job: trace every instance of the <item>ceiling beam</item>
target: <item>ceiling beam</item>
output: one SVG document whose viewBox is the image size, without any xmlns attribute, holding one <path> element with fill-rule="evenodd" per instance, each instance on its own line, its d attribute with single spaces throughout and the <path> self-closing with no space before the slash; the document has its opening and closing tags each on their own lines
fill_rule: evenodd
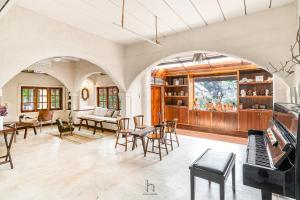
<svg viewBox="0 0 300 200">
<path fill-rule="evenodd" d="M 224 21 L 226 21 L 227 20 L 224 13 L 221 5 L 219 1 L 220 0 L 217 0 L 218 6 L 222 14 Z"/>
<path fill-rule="evenodd" d="M 137 3 L 142 7 L 149 13 L 154 16 L 157 16 L 160 21 L 164 23 L 164 25 L 174 32 L 176 34 L 178 33 L 175 29 L 168 25 L 168 23 L 166 23 L 162 20 L 164 19 L 162 19 L 158 16 L 146 6 L 139 0 L 136 0 Z"/>
<path fill-rule="evenodd" d="M 187 26 L 189 30 L 193 30 L 192 29 L 185 21 L 172 7 L 166 0 L 162 0 L 173 13 L 179 18 L 182 22 L 183 23 Z"/>
<path fill-rule="evenodd" d="M 0 12 L 6 7 L 10 0 L 6 0 L 2 6 L 1 5 Z"/>
<path fill-rule="evenodd" d="M 207 22 L 201 13 L 192 0 L 189 0 L 189 2 L 190 2 L 192 6 L 200 17 L 201 17 L 202 20 L 207 27 L 208 23 Z"/>
<path fill-rule="evenodd" d="M 244 6 L 244 14 L 247 15 L 247 7 L 246 0 L 243 0 Z"/>
</svg>

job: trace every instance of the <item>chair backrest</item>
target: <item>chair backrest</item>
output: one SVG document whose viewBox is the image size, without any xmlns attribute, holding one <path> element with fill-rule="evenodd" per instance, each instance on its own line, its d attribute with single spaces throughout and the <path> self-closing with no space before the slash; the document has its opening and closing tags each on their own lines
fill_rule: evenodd
<svg viewBox="0 0 300 200">
<path fill-rule="evenodd" d="M 56 123 L 58 127 L 59 132 L 62 132 L 63 127 L 63 123 L 61 119 L 59 118 L 57 118 L 56 121 Z"/>
<path fill-rule="evenodd" d="M 144 124 L 144 115 L 137 115 L 133 117 L 134 121 L 134 123 L 135 127 L 139 126 L 143 126 Z"/>
<path fill-rule="evenodd" d="M 117 125 L 118 123 L 118 129 L 119 131 L 124 130 L 129 130 L 129 126 L 130 118 L 121 118 L 119 119 Z"/>
<path fill-rule="evenodd" d="M 176 130 L 176 121 L 174 120 L 170 121 L 166 121 L 165 124 L 166 128 L 166 132 L 171 133 L 175 132 Z"/>
<path fill-rule="evenodd" d="M 53 117 L 53 111 L 43 110 L 44 111 L 39 111 L 38 120 L 39 121 L 52 121 Z"/>
<path fill-rule="evenodd" d="M 164 137 L 164 130 L 165 126 L 161 124 L 157 125 L 154 125 L 154 133 L 158 134 L 161 136 L 158 138 L 163 139 Z"/>
</svg>

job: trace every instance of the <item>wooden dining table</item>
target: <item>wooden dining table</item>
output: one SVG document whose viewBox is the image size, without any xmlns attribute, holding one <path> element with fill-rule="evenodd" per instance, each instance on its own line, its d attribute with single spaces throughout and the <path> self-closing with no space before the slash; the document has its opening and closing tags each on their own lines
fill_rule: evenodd
<svg viewBox="0 0 300 200">
<path fill-rule="evenodd" d="M 146 147 L 145 138 L 148 134 L 153 133 L 154 129 L 155 131 L 154 127 L 150 126 L 143 129 L 133 131 L 129 134 L 133 136 L 133 143 L 132 150 L 134 150 L 136 146 L 137 139 L 141 139 L 142 143 L 143 150 L 144 152 L 144 156 L 146 156 L 146 151 L 147 151 Z"/>
<path fill-rule="evenodd" d="M 15 134 L 17 129 L 14 127 L 6 125 L 4 125 L 2 130 L 1 128 L 0 131 L 0 135 L 3 135 L 5 143 L 6 150 L 6 154 L 0 157 L 1 160 L 3 159 L 3 161 L 1 161 L 0 160 L 0 165 L 8 163 L 10 163 L 10 166 L 12 170 L 13 168 L 13 164 L 10 152 L 12 145 Z M 7 136 L 11 135 L 10 136 L 10 137 Z"/>
</svg>

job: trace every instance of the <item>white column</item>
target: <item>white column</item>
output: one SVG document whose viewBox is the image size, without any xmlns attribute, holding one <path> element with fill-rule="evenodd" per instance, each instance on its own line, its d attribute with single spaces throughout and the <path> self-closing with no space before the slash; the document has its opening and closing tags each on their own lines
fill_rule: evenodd
<svg viewBox="0 0 300 200">
<path fill-rule="evenodd" d="M 76 110 L 80 109 L 80 96 L 79 92 L 71 92 L 71 108 L 72 110 Z"/>
<path fill-rule="evenodd" d="M 141 100 L 141 109 L 143 116 L 144 114 L 145 120 L 145 124 L 150 125 L 151 125 L 151 69 L 147 71 L 146 71 L 144 75 L 143 74 L 142 83 Z"/>
</svg>

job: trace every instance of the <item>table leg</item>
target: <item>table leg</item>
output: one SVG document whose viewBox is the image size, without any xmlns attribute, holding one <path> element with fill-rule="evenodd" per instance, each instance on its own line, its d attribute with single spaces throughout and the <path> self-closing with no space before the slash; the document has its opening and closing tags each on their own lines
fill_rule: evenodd
<svg viewBox="0 0 300 200">
<path fill-rule="evenodd" d="M 141 139 L 144 153 L 144 157 L 146 157 L 146 153 L 147 149 L 146 149 L 144 137 L 142 135 Z"/>
<path fill-rule="evenodd" d="M 35 136 L 36 135 L 37 135 L 36 127 L 35 126 L 32 127 L 34 131 Z"/>
<path fill-rule="evenodd" d="M 94 124 L 94 128 L 93 135 L 95 135 L 97 127 L 97 122 L 95 120 Z"/>
<path fill-rule="evenodd" d="M 83 119 L 80 119 L 80 124 L 78 130 L 80 131 L 82 125 Z"/>
<path fill-rule="evenodd" d="M 100 125 L 102 133 L 104 132 L 103 125 L 102 121 L 101 120 Z"/>
<path fill-rule="evenodd" d="M 24 138 L 25 140 L 27 137 L 27 127 L 25 127 Z"/>
<path fill-rule="evenodd" d="M 13 165 L 10 153 L 10 151 L 12 144 L 15 133 L 16 132 L 13 132 L 9 141 L 9 142 L 8 144 L 7 137 L 7 133 L 4 133 L 4 137 L 7 150 L 7 153 L 5 161 L 9 161 L 11 169 L 13 169 Z"/>
<path fill-rule="evenodd" d="M 89 129 L 89 127 L 88 120 L 85 120 L 87 129 Z"/>
</svg>

